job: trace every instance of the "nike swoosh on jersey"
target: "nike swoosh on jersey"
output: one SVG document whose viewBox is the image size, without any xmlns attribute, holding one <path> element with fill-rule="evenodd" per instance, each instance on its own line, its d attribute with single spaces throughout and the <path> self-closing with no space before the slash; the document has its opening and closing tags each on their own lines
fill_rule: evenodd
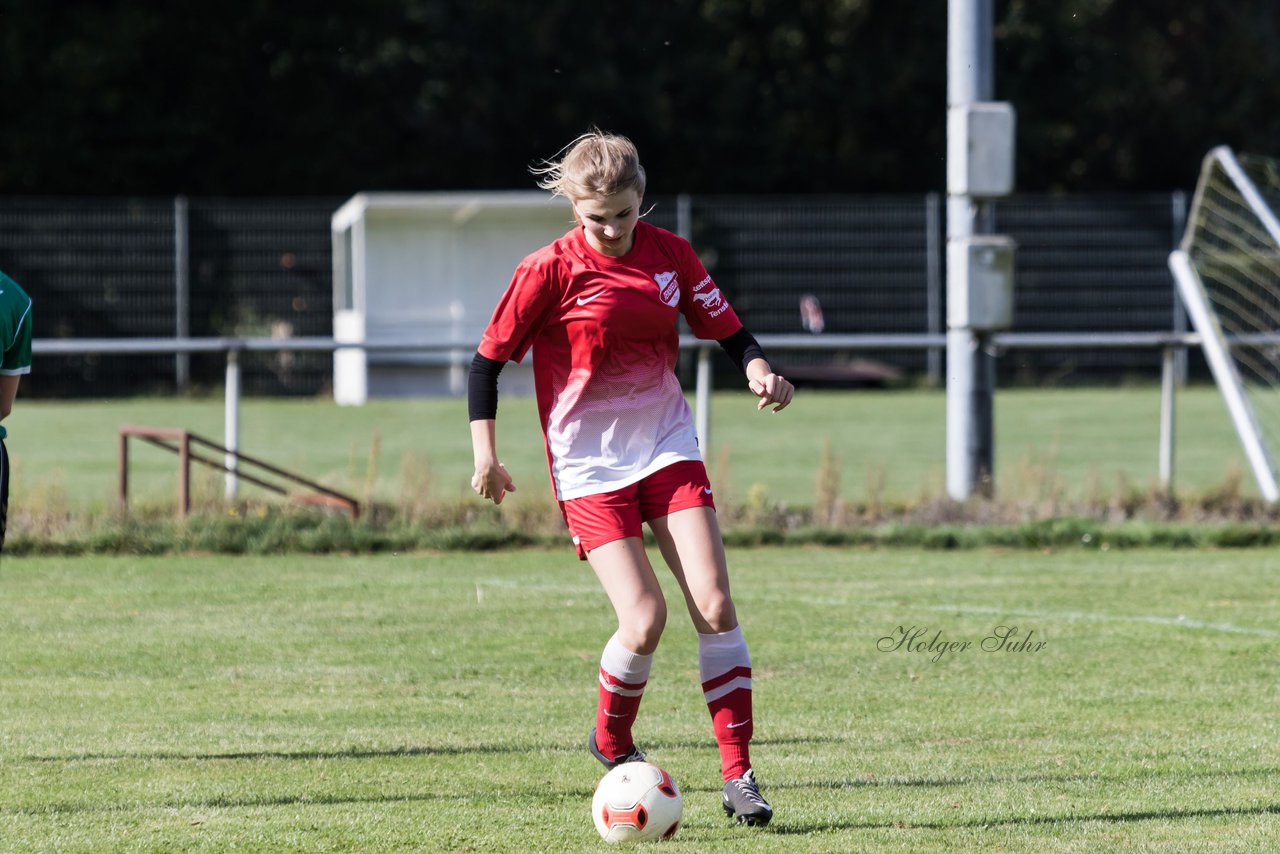
<svg viewBox="0 0 1280 854">
<path fill-rule="evenodd" d="M 588 297 L 581 297 L 577 298 L 577 305 L 582 306 L 587 304 L 602 295 L 603 295 L 604 291 L 600 291 Z"/>
</svg>

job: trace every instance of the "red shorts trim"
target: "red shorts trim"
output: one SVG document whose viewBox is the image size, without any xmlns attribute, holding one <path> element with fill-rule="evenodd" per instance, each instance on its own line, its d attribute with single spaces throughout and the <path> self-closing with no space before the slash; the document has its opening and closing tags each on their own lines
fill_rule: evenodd
<svg viewBox="0 0 1280 854">
<path fill-rule="evenodd" d="M 704 465 L 700 460 L 674 462 L 635 483 L 612 491 L 559 502 L 579 557 L 585 561 L 588 551 L 612 541 L 628 537 L 642 537 L 642 523 L 688 508 L 704 506 L 714 508 L 712 489 Z"/>
</svg>

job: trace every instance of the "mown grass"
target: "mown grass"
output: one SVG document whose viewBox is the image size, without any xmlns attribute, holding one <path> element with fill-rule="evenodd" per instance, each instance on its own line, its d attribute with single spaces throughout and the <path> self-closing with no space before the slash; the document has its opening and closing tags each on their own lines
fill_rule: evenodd
<svg viewBox="0 0 1280 854">
<path fill-rule="evenodd" d="M 589 821 L 589 796 L 600 771 L 582 747 L 594 708 L 596 662 L 613 618 L 589 571 L 563 550 L 291 557 L 5 558 L 0 580 L 0 851 L 605 851 Z M 1276 715 L 1279 551 L 943 552 L 792 547 L 730 551 L 735 593 L 755 661 L 756 739 L 754 759 L 778 817 L 763 833 L 730 826 L 718 809 L 718 764 L 698 686 L 694 633 L 674 611 L 636 728 L 643 745 L 682 783 L 687 821 L 669 851 L 1274 851 L 1280 844 Z M 894 648 L 893 640 L 913 628 L 973 647 L 943 654 Z M 980 649 L 1001 625 L 1046 646 L 1019 651 Z"/>
</svg>

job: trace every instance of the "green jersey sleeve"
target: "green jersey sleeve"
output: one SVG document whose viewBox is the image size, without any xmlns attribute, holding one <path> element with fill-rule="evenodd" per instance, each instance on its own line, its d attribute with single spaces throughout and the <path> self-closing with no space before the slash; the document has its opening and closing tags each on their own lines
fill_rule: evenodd
<svg viewBox="0 0 1280 854">
<path fill-rule="evenodd" d="M 30 372 L 32 360 L 32 299 L 11 279 L 0 272 L 0 375 L 22 375 Z"/>
</svg>

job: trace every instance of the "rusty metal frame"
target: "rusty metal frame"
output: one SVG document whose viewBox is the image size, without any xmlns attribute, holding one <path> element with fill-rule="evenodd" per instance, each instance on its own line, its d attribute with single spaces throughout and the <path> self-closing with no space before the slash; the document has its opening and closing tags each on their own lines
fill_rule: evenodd
<svg viewBox="0 0 1280 854">
<path fill-rule="evenodd" d="M 246 463 L 280 479 L 305 487 L 315 494 L 305 499 L 310 503 L 318 503 L 346 508 L 355 520 L 360 516 L 360 504 L 355 498 L 238 451 L 229 449 L 200 435 L 182 429 L 124 425 L 119 428 L 118 443 L 118 503 L 122 508 L 127 506 L 129 474 L 129 438 L 136 438 L 178 455 L 178 481 L 177 504 L 179 518 L 185 519 L 190 514 L 190 468 L 193 461 L 224 472 L 234 471 L 225 464 L 228 454 L 239 463 Z M 234 472 L 237 477 L 279 495 L 288 496 L 289 492 L 284 486 L 265 480 L 262 474 L 248 474 L 238 466 Z M 223 455 L 221 460 L 193 451 L 193 445 Z"/>
</svg>

